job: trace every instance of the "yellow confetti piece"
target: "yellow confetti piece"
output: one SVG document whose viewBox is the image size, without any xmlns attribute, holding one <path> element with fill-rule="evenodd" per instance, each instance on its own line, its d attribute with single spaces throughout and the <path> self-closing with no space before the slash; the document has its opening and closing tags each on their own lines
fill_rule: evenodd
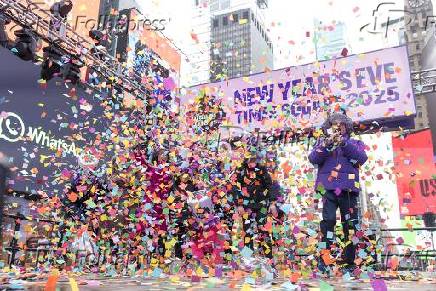
<svg viewBox="0 0 436 291">
<path fill-rule="evenodd" d="M 71 291 L 79 291 L 78 285 L 75 279 L 71 277 L 70 276 L 69 281 L 71 287 Z"/>
<path fill-rule="evenodd" d="M 241 25 L 248 23 L 248 19 L 240 19 L 239 22 L 240 26 Z"/>
</svg>

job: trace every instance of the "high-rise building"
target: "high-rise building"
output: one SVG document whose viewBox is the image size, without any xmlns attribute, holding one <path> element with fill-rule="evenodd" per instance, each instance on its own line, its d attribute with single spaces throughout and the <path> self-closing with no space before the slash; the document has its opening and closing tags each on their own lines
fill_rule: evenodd
<svg viewBox="0 0 436 291">
<path fill-rule="evenodd" d="M 133 0 L 100 0 L 99 18 L 98 25 L 98 30 L 106 30 L 108 33 L 108 44 L 109 42 L 108 52 L 115 57 L 120 52 L 117 50 L 119 38 L 122 37 L 117 34 L 112 30 L 117 24 L 121 17 L 125 17 L 129 20 L 129 9 L 136 8 L 134 9 L 140 10 L 140 6 L 138 5 L 137 1 Z M 128 21 L 126 25 L 131 25 Z M 126 48 L 122 48 L 123 50 Z"/>
<path fill-rule="evenodd" d="M 315 44 L 316 54 L 317 60 L 324 60 L 329 59 L 340 56 L 340 55 L 344 48 L 351 49 L 347 47 L 346 38 L 345 24 L 341 22 L 337 23 L 329 24 L 324 23 L 318 20 L 315 20 Z"/>
<path fill-rule="evenodd" d="M 210 0 L 194 0 L 192 24 L 192 38 L 195 39 L 189 49 L 189 62 L 191 74 L 190 75 L 191 79 L 185 82 L 189 85 L 208 83 L 210 79 L 210 69 L 211 27 L 211 9 L 209 4 Z"/>
<path fill-rule="evenodd" d="M 190 52 L 190 60 L 192 68 L 192 85 L 220 80 L 222 78 L 233 78 L 260 72 L 273 67 L 273 48 L 265 27 L 265 10 L 268 6 L 268 0 L 194 0 L 193 33 L 197 41 Z"/>
<path fill-rule="evenodd" d="M 426 79 L 423 83 L 426 85 L 431 85 L 436 84 L 436 70 L 434 70 L 436 67 L 436 33 L 433 33 L 430 37 L 423 50 L 421 59 L 422 65 L 422 69 L 427 72 L 421 75 Z M 429 123 L 432 133 L 432 137 L 433 141 L 436 141 L 436 110 L 432 110 L 429 108 L 436 108 L 436 92 L 430 92 L 426 94 L 427 99 L 428 115 Z M 436 142 L 434 142 L 434 151 L 436 154 Z M 434 29 L 434 25 L 432 28 Z"/>
<path fill-rule="evenodd" d="M 224 78 L 232 78 L 244 76 L 261 72 L 267 68 L 273 69 L 273 47 L 265 28 L 263 8 L 267 7 L 267 1 L 220 1 L 216 0 L 210 2 L 212 15 L 211 22 L 210 78 L 212 82 L 220 80 Z"/>
<path fill-rule="evenodd" d="M 405 0 L 406 21 L 405 34 L 405 38 L 408 48 L 409 60 L 411 71 L 420 71 L 423 69 L 422 64 L 422 52 L 432 33 L 432 29 L 428 26 L 427 19 L 433 15 L 433 6 L 431 0 Z M 417 115 L 415 119 L 415 128 L 419 130 L 429 126 L 427 99 L 426 94 L 415 94 L 416 102 Z"/>
</svg>

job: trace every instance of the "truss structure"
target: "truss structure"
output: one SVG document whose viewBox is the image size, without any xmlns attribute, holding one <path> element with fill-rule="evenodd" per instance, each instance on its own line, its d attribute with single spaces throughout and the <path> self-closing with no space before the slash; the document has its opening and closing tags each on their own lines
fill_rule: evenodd
<svg viewBox="0 0 436 291">
<path fill-rule="evenodd" d="M 90 69 L 106 80 L 109 80 L 125 91 L 132 93 L 139 98 L 145 101 L 150 94 L 149 90 L 140 81 L 142 78 L 135 71 L 126 75 L 126 66 L 110 55 L 107 51 L 96 46 L 88 40 L 78 34 L 70 25 L 63 23 L 49 12 L 38 8 L 38 15 L 33 11 L 39 7 L 34 1 L 27 0 L 27 6 L 14 0 L 0 0 L 0 14 L 5 16 L 19 26 L 28 29 L 37 37 L 45 41 L 50 45 L 54 45 L 73 59 L 79 59 Z M 61 29 L 54 29 L 52 24 L 61 22 Z"/>
</svg>

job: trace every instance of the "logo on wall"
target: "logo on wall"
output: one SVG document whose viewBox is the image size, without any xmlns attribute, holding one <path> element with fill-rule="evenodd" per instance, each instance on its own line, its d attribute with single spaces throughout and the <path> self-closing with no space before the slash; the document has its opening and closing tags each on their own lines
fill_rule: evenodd
<svg viewBox="0 0 436 291">
<path fill-rule="evenodd" d="M 62 150 L 68 154 L 78 157 L 80 150 L 76 147 L 75 142 L 71 142 L 63 139 L 57 139 L 56 137 L 45 131 L 41 127 L 35 128 L 28 125 L 26 135 L 26 127 L 22 118 L 14 112 L 1 112 L 0 117 L 0 141 L 4 140 L 11 143 L 27 140 L 55 151 Z"/>
<path fill-rule="evenodd" d="M 24 123 L 20 116 L 12 112 L 2 112 L 0 116 L 0 140 L 5 140 L 9 142 L 16 142 L 20 140 L 25 134 L 25 128 Z"/>
</svg>

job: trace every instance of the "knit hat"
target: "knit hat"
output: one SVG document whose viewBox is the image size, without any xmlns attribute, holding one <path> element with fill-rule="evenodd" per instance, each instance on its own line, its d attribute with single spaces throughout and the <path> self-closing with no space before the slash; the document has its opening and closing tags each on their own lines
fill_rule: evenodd
<svg viewBox="0 0 436 291">
<path fill-rule="evenodd" d="M 346 126 L 347 133 L 350 134 L 353 130 L 353 120 L 346 115 L 341 113 L 334 113 L 328 116 L 328 117 L 322 126 L 323 129 L 326 130 L 332 127 L 332 125 L 337 123 L 342 124 Z"/>
</svg>

